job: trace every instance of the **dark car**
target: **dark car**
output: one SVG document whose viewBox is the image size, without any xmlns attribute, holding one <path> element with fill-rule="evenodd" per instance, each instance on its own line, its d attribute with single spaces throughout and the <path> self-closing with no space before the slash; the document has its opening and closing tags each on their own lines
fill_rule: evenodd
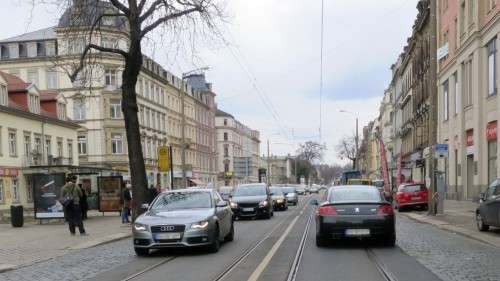
<svg viewBox="0 0 500 281">
<path fill-rule="evenodd" d="M 489 186 L 485 193 L 481 193 L 480 198 L 480 204 L 476 211 L 476 223 L 479 231 L 488 231 L 491 226 L 500 227 L 500 179 L 497 179 Z"/>
<path fill-rule="evenodd" d="M 263 217 L 269 220 L 273 215 L 273 210 L 271 194 L 270 190 L 266 184 L 246 184 L 237 186 L 233 192 L 233 195 L 230 202 L 231 208 L 236 218 L 249 217 Z"/>
<path fill-rule="evenodd" d="M 210 252 L 217 252 L 222 241 L 232 241 L 234 237 L 233 215 L 228 203 L 221 198 L 217 192 L 207 189 L 185 189 L 181 190 L 169 191 L 157 196 L 150 206 L 147 206 L 147 211 L 138 217 L 133 225 L 132 230 L 134 249 L 137 255 L 141 256 L 149 254 L 150 249 L 181 247 L 198 247 L 203 246 L 208 248 Z"/>
<path fill-rule="evenodd" d="M 330 188 L 326 196 L 326 201 L 321 203 L 316 210 L 316 243 L 318 247 L 325 246 L 329 240 L 348 238 L 363 238 L 376 239 L 388 246 L 394 246 L 396 239 L 394 211 L 390 203 L 385 200 L 376 187 L 372 186 L 354 186 L 338 186 Z M 318 205 L 318 201 L 313 200 L 311 204 Z"/>
<path fill-rule="evenodd" d="M 286 210 L 288 209 L 288 205 L 287 198 L 286 198 L 282 187 L 278 186 L 271 186 L 270 190 L 272 194 L 271 199 L 272 197 L 273 206 L 274 210 Z"/>
</svg>

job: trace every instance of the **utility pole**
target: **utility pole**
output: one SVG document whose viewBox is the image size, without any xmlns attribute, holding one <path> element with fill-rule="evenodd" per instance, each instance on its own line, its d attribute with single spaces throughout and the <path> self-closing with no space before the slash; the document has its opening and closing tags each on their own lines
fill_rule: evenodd
<svg viewBox="0 0 500 281">
<path fill-rule="evenodd" d="M 355 145 L 356 147 L 355 152 L 356 154 L 355 159 L 355 169 L 357 169 L 358 163 L 358 159 L 359 147 L 358 143 L 359 143 L 358 124 L 358 117 L 356 117 L 356 128 Z"/>
<path fill-rule="evenodd" d="M 181 84 L 179 89 L 179 93 L 181 101 L 181 119 L 182 117 L 181 126 L 181 162 L 182 168 L 181 166 L 182 172 L 182 188 L 187 188 L 186 162 L 186 150 L 185 131 L 186 121 L 185 117 L 184 94 L 184 75 L 181 79 Z"/>
<path fill-rule="evenodd" d="M 267 185 L 269 186 L 271 185 L 271 181 L 270 176 L 271 178 L 270 163 L 270 147 L 269 140 L 267 140 Z"/>
<path fill-rule="evenodd" d="M 437 86 L 437 21 L 436 17 L 437 7 L 437 0 L 430 0 L 430 13 L 429 17 L 430 33 L 430 63 L 429 76 L 431 88 L 429 108 L 430 110 L 430 114 L 428 126 L 429 130 L 429 147 L 430 149 L 428 157 L 430 182 L 430 196 L 428 196 L 429 204 L 429 215 L 436 215 L 436 208 L 434 195 L 436 194 L 436 160 L 434 159 L 435 149 L 434 144 L 437 140 L 437 90 L 436 92 Z"/>
</svg>

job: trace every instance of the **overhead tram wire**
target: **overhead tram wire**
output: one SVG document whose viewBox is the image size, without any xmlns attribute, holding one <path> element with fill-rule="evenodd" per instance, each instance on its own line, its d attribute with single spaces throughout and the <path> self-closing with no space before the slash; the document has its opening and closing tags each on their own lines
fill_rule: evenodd
<svg viewBox="0 0 500 281">
<path fill-rule="evenodd" d="M 324 0 L 321 0 L 321 33 L 320 38 L 321 36 L 320 43 L 320 75 L 319 96 L 319 143 L 323 142 L 322 141 L 322 108 L 323 76 L 323 58 L 324 26 Z"/>
</svg>

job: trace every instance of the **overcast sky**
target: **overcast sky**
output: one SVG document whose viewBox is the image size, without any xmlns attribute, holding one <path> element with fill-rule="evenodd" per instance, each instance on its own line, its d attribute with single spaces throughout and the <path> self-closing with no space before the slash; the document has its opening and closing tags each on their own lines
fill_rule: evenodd
<svg viewBox="0 0 500 281">
<path fill-rule="evenodd" d="M 293 154 L 299 143 L 310 140 L 319 141 L 320 36 L 321 0 L 227 0 L 227 12 L 229 23 L 221 28 L 229 44 L 209 48 L 204 44 L 199 48 L 196 59 L 189 55 L 172 56 L 158 49 L 151 55 L 162 65 L 178 75 L 197 66 L 211 66 L 206 78 L 213 83 L 219 108 L 232 114 L 240 121 L 261 132 L 261 153 L 266 152 L 265 141 L 270 138 L 272 154 Z M 323 119 L 322 141 L 327 147 L 324 163 L 338 163 L 343 162 L 336 157 L 335 146 L 343 136 L 353 134 L 355 129 L 355 116 L 340 112 L 341 108 L 359 114 L 360 128 L 377 116 L 381 98 L 390 78 L 390 67 L 400 53 L 409 35 L 416 13 L 417 0 L 324 0 Z M 40 6 L 32 10 L 28 0 L 2 0 L 0 39 L 6 38 L 57 24 L 60 11 L 52 7 Z"/>
</svg>

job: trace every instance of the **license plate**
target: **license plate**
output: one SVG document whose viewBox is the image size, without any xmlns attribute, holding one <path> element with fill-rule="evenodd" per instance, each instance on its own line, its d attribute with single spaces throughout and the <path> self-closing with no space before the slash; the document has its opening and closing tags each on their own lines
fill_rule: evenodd
<svg viewBox="0 0 500 281">
<path fill-rule="evenodd" d="M 345 231 L 345 235 L 348 236 L 369 236 L 370 234 L 370 230 L 368 229 L 348 229 Z"/>
<path fill-rule="evenodd" d="M 243 208 L 242 210 L 245 212 L 253 212 L 254 210 L 254 208 Z"/>
<path fill-rule="evenodd" d="M 415 196 L 410 198 L 413 200 L 421 200 L 421 197 L 417 196 Z"/>
<path fill-rule="evenodd" d="M 159 233 L 154 237 L 158 240 L 169 240 L 180 239 L 181 237 L 181 233 Z"/>
</svg>

